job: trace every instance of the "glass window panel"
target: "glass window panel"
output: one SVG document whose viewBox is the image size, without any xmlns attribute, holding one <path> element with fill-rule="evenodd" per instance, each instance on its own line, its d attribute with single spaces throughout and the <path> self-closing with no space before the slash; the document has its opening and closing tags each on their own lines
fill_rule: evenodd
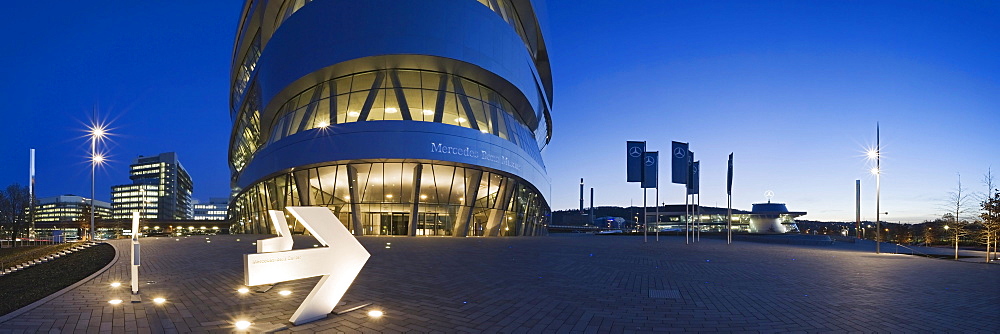
<svg viewBox="0 0 1000 334">
<path fill-rule="evenodd" d="M 420 72 L 416 71 L 406 70 L 398 70 L 397 73 L 399 81 L 401 87 L 410 88 L 421 88 L 421 76 Z"/>
<path fill-rule="evenodd" d="M 500 96 L 494 90 L 484 89 L 483 97 L 486 102 L 499 108 L 502 108 L 502 102 Z"/>
<path fill-rule="evenodd" d="M 476 206 L 482 208 L 490 208 L 492 203 L 491 190 L 491 185 L 493 174 L 487 172 L 483 172 L 477 193 L 477 199 Z"/>
<path fill-rule="evenodd" d="M 517 139 L 517 135 L 515 131 L 516 126 L 512 118 L 514 117 L 506 113 L 503 113 L 501 118 L 503 119 L 502 122 L 504 122 L 506 126 L 508 138 L 507 139 L 514 143 L 519 145 L 519 141 Z"/>
<path fill-rule="evenodd" d="M 414 187 L 413 181 L 414 179 L 414 169 L 417 164 L 411 163 L 401 163 L 400 193 L 399 200 L 402 203 L 414 203 L 413 195 Z"/>
<path fill-rule="evenodd" d="M 307 111 L 308 105 L 307 105 L 297 110 L 291 114 L 291 122 L 289 125 L 289 130 L 286 136 L 292 135 L 298 132 L 298 129 L 302 128 L 302 125 L 305 120 L 303 119 Z"/>
<path fill-rule="evenodd" d="M 330 108 L 330 98 L 326 98 L 316 102 L 316 106 L 313 112 L 314 116 L 310 128 L 316 128 L 331 125 Z"/>
<path fill-rule="evenodd" d="M 418 121 L 433 121 L 433 104 L 429 105 L 425 105 L 423 102 L 423 95 L 421 91 L 416 89 L 404 89 L 403 92 L 413 120 Z"/>
<path fill-rule="evenodd" d="M 314 203 L 334 204 L 333 193 L 336 183 L 336 166 L 315 168 L 315 173 L 310 180 L 310 185 L 318 191 L 318 196 L 313 198 L 315 199 Z"/>
<path fill-rule="evenodd" d="M 363 107 L 369 91 L 362 91 L 360 92 L 354 92 L 349 95 L 345 123 L 354 122 L 358 121 L 361 111 Z"/>
<path fill-rule="evenodd" d="M 493 133 L 491 125 L 491 118 L 487 116 L 487 112 L 484 108 L 484 103 L 479 100 L 475 99 L 469 99 L 469 104 L 480 131 L 484 133 Z"/>
<path fill-rule="evenodd" d="M 382 173 L 384 188 L 384 202 L 399 203 L 404 196 L 402 194 L 402 163 L 384 163 L 383 166 L 383 175 Z"/>
<path fill-rule="evenodd" d="M 351 91 L 351 87 L 353 76 L 349 76 L 340 78 L 334 80 L 334 84 L 336 88 L 335 94 L 342 94 L 347 93 Z"/>
<path fill-rule="evenodd" d="M 370 111 L 368 115 L 367 120 L 371 121 L 376 120 L 384 120 L 386 115 L 385 110 L 385 106 L 386 94 L 387 90 L 383 89 L 379 89 L 375 91 L 376 95 Z M 398 116 L 398 109 L 396 109 L 396 113 Z"/>
<path fill-rule="evenodd" d="M 272 131 L 272 135 L 270 139 L 272 143 L 278 140 L 283 137 L 283 133 L 285 129 L 284 125 L 288 117 L 282 117 L 277 123 Z"/>
<path fill-rule="evenodd" d="M 316 86 L 312 86 L 298 95 L 296 103 L 295 108 L 298 109 L 310 103 L 313 96 L 314 96 L 315 92 L 318 87 Z"/>
<path fill-rule="evenodd" d="M 467 79 L 463 78 L 461 79 L 462 85 L 466 95 L 472 98 L 477 99 L 482 99 L 479 89 L 480 85 Z"/>
<path fill-rule="evenodd" d="M 493 129 L 492 128 L 493 133 L 503 139 L 508 139 L 507 129 L 504 121 L 503 112 L 494 106 L 487 103 L 485 105 L 488 109 L 491 115 L 490 116 L 493 123 L 492 125 Z"/>
<path fill-rule="evenodd" d="M 442 74 L 435 72 L 421 72 L 421 87 L 424 89 L 428 89 L 435 90 L 440 88 L 440 82 L 442 78 Z"/>
<path fill-rule="evenodd" d="M 355 184 L 355 193 L 359 198 L 351 200 L 357 202 L 362 202 L 364 198 L 363 196 L 365 192 L 368 185 L 369 179 L 369 173 L 371 169 L 371 164 L 361 163 L 363 164 L 351 164 L 350 166 L 354 168 L 356 172 L 355 177 L 356 175 Z"/>
<path fill-rule="evenodd" d="M 434 173 L 434 179 L 435 181 L 432 189 L 437 193 L 437 203 L 448 204 L 451 200 L 451 187 L 455 171 L 455 167 L 447 166 L 432 166 Z"/>
<path fill-rule="evenodd" d="M 353 77 L 351 92 L 366 91 L 371 89 L 375 79 L 376 72 L 369 72 L 368 73 L 358 74 Z"/>
<path fill-rule="evenodd" d="M 301 94 L 294 96 L 287 101 L 283 106 L 283 108 L 280 112 L 289 112 L 293 110 L 297 109 L 297 102 L 301 95 Z"/>
<path fill-rule="evenodd" d="M 424 105 L 422 112 L 425 121 L 433 122 L 436 113 L 440 112 L 440 110 L 437 110 L 437 100 L 438 92 L 433 90 L 423 90 L 422 93 L 422 98 Z"/>
<path fill-rule="evenodd" d="M 464 116 L 464 111 L 460 112 L 457 101 L 456 94 L 452 93 L 445 94 L 445 99 L 442 123 L 449 124 L 465 127 L 470 127 L 469 120 Z"/>
<path fill-rule="evenodd" d="M 351 94 L 344 94 L 336 96 L 336 119 L 337 123 L 346 123 L 350 119 L 348 106 L 350 99 Z M 356 120 L 357 116 L 354 116 Z"/>
<path fill-rule="evenodd" d="M 421 176 L 421 188 L 418 195 L 420 199 L 422 209 L 423 207 L 423 203 L 438 203 L 438 195 L 435 189 L 436 189 L 435 173 L 432 165 L 426 164 L 422 167 Z"/>
<path fill-rule="evenodd" d="M 347 165 L 337 165 L 336 183 L 333 192 L 335 196 L 334 203 L 340 203 L 342 202 L 346 204 L 350 202 L 350 190 L 349 186 L 348 179 Z"/>
<path fill-rule="evenodd" d="M 383 163 L 374 163 L 369 165 L 369 169 L 362 173 L 362 169 L 360 167 L 358 173 L 359 183 L 362 178 L 366 179 L 366 184 L 362 196 L 362 202 L 369 203 L 380 203 L 385 201 L 384 197 L 385 195 L 383 187 Z"/>
<path fill-rule="evenodd" d="M 385 89 L 380 91 L 380 98 L 384 99 L 384 120 L 403 120 L 402 115 L 402 111 L 399 103 L 394 89 Z"/>
<path fill-rule="evenodd" d="M 455 169 L 455 174 L 451 188 L 451 197 L 449 203 L 456 205 L 466 205 L 467 200 L 465 196 L 468 192 L 467 190 L 466 169 L 457 167 Z"/>
</svg>

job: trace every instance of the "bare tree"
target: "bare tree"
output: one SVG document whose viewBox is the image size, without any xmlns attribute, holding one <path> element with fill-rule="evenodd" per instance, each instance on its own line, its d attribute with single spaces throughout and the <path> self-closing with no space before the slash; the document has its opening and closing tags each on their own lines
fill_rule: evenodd
<svg viewBox="0 0 1000 334">
<path fill-rule="evenodd" d="M 8 186 L 6 189 L 0 190 L 0 224 L 9 229 L 12 241 L 16 239 L 23 234 L 27 236 L 28 222 L 28 209 L 30 202 L 30 195 L 27 187 L 23 187 L 16 183 Z"/>
<path fill-rule="evenodd" d="M 982 223 L 982 231 L 981 236 L 984 240 L 986 244 L 986 261 L 989 262 L 991 258 L 991 250 L 990 245 L 993 244 L 993 254 L 995 255 L 997 251 L 998 241 L 1000 237 L 1000 189 L 992 188 L 987 194 L 981 204 L 981 211 L 979 217 Z M 985 182 L 988 186 L 994 186 L 990 179 L 990 175 L 988 172 Z"/>
<path fill-rule="evenodd" d="M 986 187 L 987 190 L 982 199 L 980 217 L 982 224 L 981 237 L 986 245 L 986 261 L 989 262 L 991 258 L 991 243 L 993 253 L 997 253 L 998 239 L 1000 232 L 1000 218 L 997 217 L 1000 215 L 1000 191 L 994 181 L 991 169 L 990 167 L 984 175 L 982 182 Z"/>
<path fill-rule="evenodd" d="M 951 224 L 945 227 L 950 230 L 948 234 L 954 234 L 955 255 L 955 259 L 958 260 L 958 248 L 960 238 L 967 233 L 967 229 L 968 221 L 963 219 L 969 217 L 973 211 L 972 204 L 973 196 L 967 189 L 962 186 L 961 175 L 958 173 L 958 182 L 955 190 L 948 193 L 946 204 L 948 212 L 945 216 L 950 216 Z"/>
</svg>

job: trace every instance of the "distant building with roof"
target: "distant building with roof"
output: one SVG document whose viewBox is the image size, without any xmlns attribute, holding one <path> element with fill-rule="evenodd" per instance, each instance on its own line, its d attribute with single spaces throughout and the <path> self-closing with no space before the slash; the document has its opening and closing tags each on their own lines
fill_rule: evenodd
<svg viewBox="0 0 1000 334">
<path fill-rule="evenodd" d="M 57 196 L 38 198 L 36 202 L 34 220 L 37 229 L 71 227 L 75 227 L 83 221 L 89 222 L 89 216 L 91 204 L 91 199 L 80 196 L 68 194 Z M 93 203 L 95 208 L 94 210 L 96 219 L 106 219 L 111 217 L 111 205 L 107 202 L 96 200 Z"/>
<path fill-rule="evenodd" d="M 649 231 L 682 232 L 686 227 L 685 220 L 698 224 L 691 229 L 699 229 L 704 232 L 722 232 L 726 231 L 727 208 L 701 206 L 698 212 L 685 213 L 699 207 L 694 205 L 674 204 L 659 206 L 659 220 L 657 221 L 657 206 L 645 208 L 645 221 L 649 222 Z M 789 211 L 783 203 L 755 203 L 750 211 L 737 209 L 732 209 L 732 227 L 734 232 L 751 233 L 780 233 L 799 232 L 794 219 L 807 213 Z M 597 222 L 597 219 L 580 218 L 581 212 L 575 209 L 552 212 L 552 223 L 549 228 L 574 230 L 573 226 L 581 226 L 580 221 L 595 222 L 591 223 L 598 228 L 622 228 L 638 232 L 642 230 L 644 208 L 635 206 L 625 207 L 602 206 L 594 209 L 594 217 L 623 217 L 626 221 L 613 227 L 609 227 Z"/>
</svg>

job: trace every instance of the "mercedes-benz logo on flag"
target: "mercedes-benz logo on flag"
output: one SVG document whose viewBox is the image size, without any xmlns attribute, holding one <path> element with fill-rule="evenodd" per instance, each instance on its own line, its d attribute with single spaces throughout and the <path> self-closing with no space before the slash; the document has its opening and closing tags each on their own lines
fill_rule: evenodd
<svg viewBox="0 0 1000 334">
<path fill-rule="evenodd" d="M 655 158 L 651 156 L 646 156 L 644 164 L 647 166 L 653 166 L 655 163 Z"/>
<path fill-rule="evenodd" d="M 642 155 L 642 151 L 639 146 L 634 146 L 629 149 L 629 155 L 632 157 L 638 157 Z"/>
<path fill-rule="evenodd" d="M 673 153 L 676 158 L 681 159 L 679 158 L 684 158 L 686 155 L 686 153 L 684 149 L 680 147 L 676 147 L 678 148 L 675 148 Z"/>
<path fill-rule="evenodd" d="M 692 171 L 695 175 L 696 174 L 698 173 L 698 167 L 696 166 L 692 166 Z"/>
</svg>

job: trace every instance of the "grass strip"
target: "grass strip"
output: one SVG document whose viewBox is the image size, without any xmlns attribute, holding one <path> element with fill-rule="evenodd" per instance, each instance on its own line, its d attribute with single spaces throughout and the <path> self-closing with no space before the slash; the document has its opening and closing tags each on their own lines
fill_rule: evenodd
<svg viewBox="0 0 1000 334">
<path fill-rule="evenodd" d="M 3 269 L 33 260 L 71 248 L 78 245 L 73 243 L 65 243 L 61 244 L 32 246 L 24 246 L 0 249 L 0 269 Z"/>
<path fill-rule="evenodd" d="M 0 303 L 0 315 L 6 314 L 28 305 L 77 282 L 85 278 L 104 267 L 114 259 L 115 253 L 113 246 L 106 244 L 100 244 L 83 250 L 0 277 Z"/>
</svg>

